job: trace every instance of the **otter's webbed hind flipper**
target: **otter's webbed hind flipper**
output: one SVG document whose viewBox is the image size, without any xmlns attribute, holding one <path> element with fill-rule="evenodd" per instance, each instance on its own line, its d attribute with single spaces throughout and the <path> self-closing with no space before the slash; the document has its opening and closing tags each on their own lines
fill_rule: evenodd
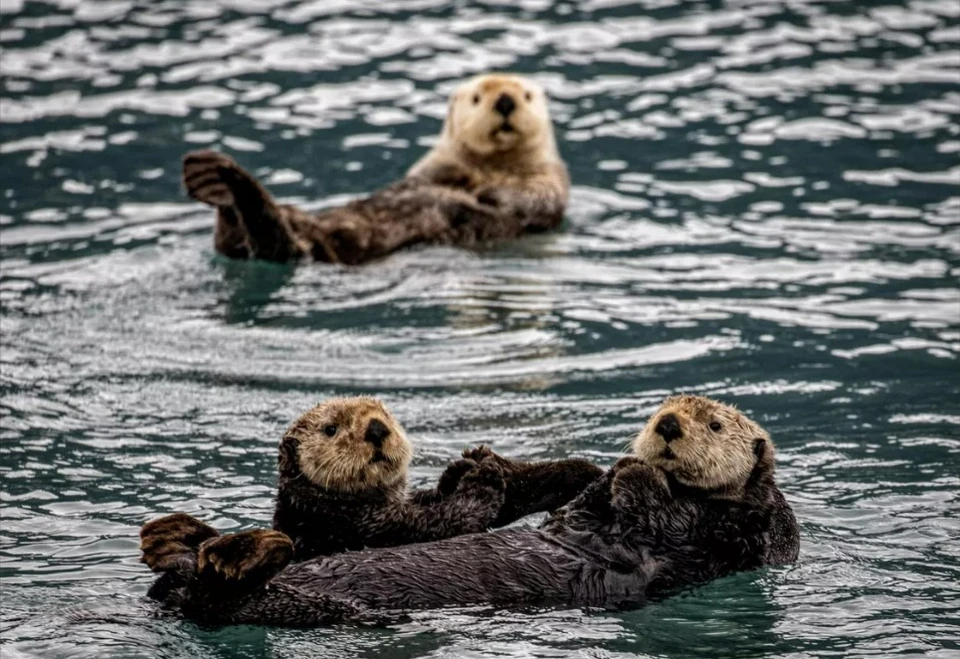
<svg viewBox="0 0 960 659">
<path fill-rule="evenodd" d="M 216 247 L 227 256 L 236 257 L 244 253 L 239 244 L 245 243 L 249 257 L 275 261 L 285 261 L 303 255 L 288 216 L 300 212 L 290 207 L 278 205 L 268 191 L 251 175 L 228 156 L 212 150 L 188 152 L 183 159 L 182 181 L 187 194 L 192 198 L 217 208 Z"/>
<path fill-rule="evenodd" d="M 197 558 L 197 580 L 195 586 L 196 593 L 202 600 L 211 596 L 225 600 L 241 600 L 262 587 L 292 561 L 293 555 L 293 543 L 288 536 L 278 531 L 262 529 L 231 534 L 210 539 L 200 546 Z"/>
<path fill-rule="evenodd" d="M 191 564 L 195 562 L 198 549 L 204 541 L 219 536 L 219 531 L 186 513 L 176 513 L 150 521 L 141 528 L 140 535 L 141 562 L 145 563 L 153 572 L 165 572 L 179 569 L 185 562 Z"/>
<path fill-rule="evenodd" d="M 141 562 L 160 575 L 148 591 L 147 596 L 168 606 L 176 607 L 184 588 L 195 572 L 197 552 L 203 542 L 220 534 L 208 525 L 185 513 L 176 513 L 153 520 L 142 527 L 140 533 Z"/>
</svg>

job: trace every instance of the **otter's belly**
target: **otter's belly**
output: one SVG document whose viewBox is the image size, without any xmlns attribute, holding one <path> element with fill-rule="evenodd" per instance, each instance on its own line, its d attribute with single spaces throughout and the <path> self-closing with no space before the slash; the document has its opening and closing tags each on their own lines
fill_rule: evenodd
<svg viewBox="0 0 960 659">
<path fill-rule="evenodd" d="M 573 603 L 582 604 L 605 604 L 608 576 L 604 568 L 570 548 L 557 544 L 541 531 L 530 529 L 507 529 L 501 531 L 463 536 L 436 542 L 348 553 L 298 564 L 285 569 L 275 580 L 306 591 L 340 597 L 371 608 L 385 610 L 407 610 L 477 604 Z"/>
</svg>

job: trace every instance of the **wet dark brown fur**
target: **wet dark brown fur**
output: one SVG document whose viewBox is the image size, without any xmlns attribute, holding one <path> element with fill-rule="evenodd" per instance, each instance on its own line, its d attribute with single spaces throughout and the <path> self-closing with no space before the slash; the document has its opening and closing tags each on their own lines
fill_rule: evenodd
<svg viewBox="0 0 960 659">
<path fill-rule="evenodd" d="M 161 593 L 164 603 L 185 617 L 207 624 L 249 623 L 306 627 L 344 621 L 366 622 L 403 611 L 470 604 L 521 605 L 635 606 L 736 571 L 792 562 L 799 551 L 799 533 L 793 513 L 774 481 L 773 446 L 764 430 L 732 408 L 698 397 L 668 400 L 638 439 L 635 451 L 657 456 L 661 464 L 655 467 L 634 456 L 624 458 L 536 529 L 514 528 L 428 543 L 350 553 L 289 565 L 276 552 L 282 538 L 247 538 L 240 534 L 207 540 L 201 545 L 197 562 L 209 567 L 177 570 L 178 585 Z M 708 460 L 724 454 L 722 447 L 730 445 L 736 457 L 725 460 L 727 478 L 707 467 L 705 488 L 690 481 L 694 460 Z M 223 587 L 231 596 L 215 598 L 210 594 Z M 221 552 L 220 543 L 238 548 Z M 749 453 L 738 452 L 741 445 L 750 445 Z"/>
<path fill-rule="evenodd" d="M 557 151 L 543 93 L 537 85 L 516 76 L 483 76 L 465 83 L 451 99 L 450 112 L 439 142 L 401 181 L 344 206 L 313 214 L 275 201 L 263 185 L 228 156 L 211 150 L 187 153 L 183 161 L 183 184 L 190 197 L 216 208 L 215 247 L 220 253 L 233 258 L 254 258 L 278 261 L 305 258 L 325 262 L 355 265 L 384 256 L 404 247 L 421 243 L 475 246 L 554 228 L 561 222 L 567 201 L 569 182 L 566 168 Z M 513 99 L 504 107 L 502 97 Z"/>
<path fill-rule="evenodd" d="M 412 450 L 401 426 L 379 400 L 365 397 L 328 400 L 305 413 L 289 427 L 280 443 L 278 459 L 279 481 L 272 527 L 291 538 L 294 560 L 299 561 L 346 551 L 431 541 L 501 526 L 535 512 L 551 512 L 577 496 L 602 470 L 581 458 L 529 463 L 500 458 L 484 447 L 468 451 L 445 470 L 435 488 L 408 490 L 407 469 Z M 154 571 L 170 570 L 192 559 L 201 544 L 219 532 L 186 514 L 178 513 L 149 522 L 141 531 L 142 560 Z"/>
</svg>

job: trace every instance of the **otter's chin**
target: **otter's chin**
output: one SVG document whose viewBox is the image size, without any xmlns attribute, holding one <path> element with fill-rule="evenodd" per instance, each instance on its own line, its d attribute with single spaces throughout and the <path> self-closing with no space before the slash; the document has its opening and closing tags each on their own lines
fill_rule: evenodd
<svg viewBox="0 0 960 659">
<path fill-rule="evenodd" d="M 385 482 L 394 480 L 402 475 L 404 471 L 404 464 L 402 460 L 381 451 L 376 451 L 364 467 L 363 470 L 368 481 L 376 481 Z"/>
<path fill-rule="evenodd" d="M 492 130 L 489 137 L 490 149 L 493 152 L 503 152 L 515 148 L 521 141 L 522 136 L 513 125 L 506 123 Z"/>
</svg>

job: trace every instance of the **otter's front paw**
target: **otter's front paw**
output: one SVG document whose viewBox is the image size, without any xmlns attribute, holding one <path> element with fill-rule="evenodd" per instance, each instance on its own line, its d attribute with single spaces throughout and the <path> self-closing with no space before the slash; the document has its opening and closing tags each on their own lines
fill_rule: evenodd
<svg viewBox="0 0 960 659">
<path fill-rule="evenodd" d="M 630 467 L 645 464 L 642 459 L 632 456 L 626 456 L 619 459 L 611 468 L 614 475 Z"/>
<path fill-rule="evenodd" d="M 611 484 L 611 491 L 615 504 L 618 499 L 646 499 L 659 500 L 670 496 L 669 482 L 665 473 L 661 469 L 651 466 L 636 458 L 622 458 L 612 469 L 613 476 Z"/>
<path fill-rule="evenodd" d="M 188 196 L 198 201 L 214 206 L 231 207 L 235 202 L 234 196 L 227 182 L 224 178 L 224 173 L 236 167 L 235 161 L 230 157 L 218 152 L 210 150 L 201 150 L 187 153 L 183 158 L 182 181 Z"/>
<path fill-rule="evenodd" d="M 447 163 L 436 167 L 431 171 L 427 177 L 430 182 L 437 184 L 455 188 L 470 189 L 476 185 L 476 178 L 473 172 L 458 164 L 451 163 Z"/>
<path fill-rule="evenodd" d="M 458 493 L 463 493 L 488 495 L 492 493 L 502 495 L 506 489 L 506 481 L 502 468 L 492 460 L 485 460 L 462 477 L 456 491 Z"/>
<path fill-rule="evenodd" d="M 464 458 L 470 459 L 479 463 L 489 461 L 497 464 L 507 477 L 513 472 L 517 471 L 523 463 L 503 456 L 495 452 L 489 447 L 485 445 L 481 445 L 475 448 L 464 450 L 462 454 Z"/>
<path fill-rule="evenodd" d="M 481 187 L 476 191 L 475 195 L 478 202 L 483 205 L 498 208 L 506 205 L 508 195 L 505 189 L 493 186 Z"/>
<path fill-rule="evenodd" d="M 206 541 L 200 546 L 197 562 L 197 572 L 218 575 L 225 579 L 240 580 L 255 576 L 259 580 L 265 581 L 281 570 L 293 559 L 294 545 L 288 536 L 280 532 L 271 530 L 254 530 L 224 536 Z"/>
<path fill-rule="evenodd" d="M 141 528 L 140 534 L 141 562 L 145 563 L 151 570 L 159 572 L 174 569 L 185 559 L 193 558 L 203 541 L 219 536 L 218 531 L 197 519 L 185 513 L 176 513 L 150 521 Z"/>
<path fill-rule="evenodd" d="M 437 492 L 440 496 L 445 497 L 451 495 L 457 488 L 462 478 L 468 473 L 477 467 L 478 463 L 472 459 L 463 458 L 455 461 L 450 464 L 440 476 L 437 486 Z"/>
<path fill-rule="evenodd" d="M 461 479 L 468 473 L 475 469 L 482 463 L 488 462 L 500 468 L 504 478 L 508 479 L 517 468 L 519 463 L 496 453 L 486 445 L 481 445 L 474 448 L 466 449 L 462 452 L 462 458 L 450 464 L 440 477 L 437 487 L 438 493 L 442 496 L 447 496 L 455 491 Z"/>
</svg>

